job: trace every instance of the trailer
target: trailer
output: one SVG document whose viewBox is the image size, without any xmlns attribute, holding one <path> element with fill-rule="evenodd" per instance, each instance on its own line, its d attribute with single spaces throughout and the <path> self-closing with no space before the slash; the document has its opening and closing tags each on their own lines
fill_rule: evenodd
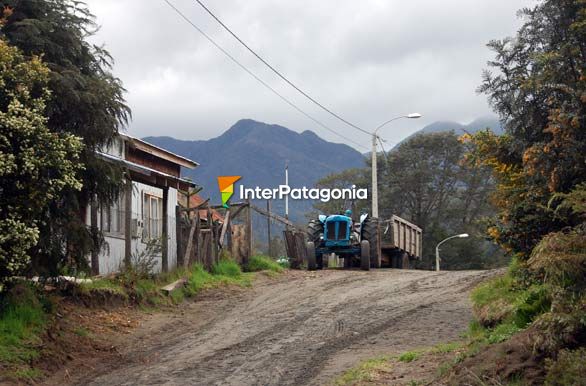
<svg viewBox="0 0 586 386">
<path fill-rule="evenodd" d="M 415 261 L 421 259 L 422 253 L 422 229 L 418 226 L 394 214 L 390 219 L 381 221 L 381 233 L 380 231 L 381 239 L 380 246 L 381 266 L 383 267 L 407 269 L 413 267 Z"/>
</svg>

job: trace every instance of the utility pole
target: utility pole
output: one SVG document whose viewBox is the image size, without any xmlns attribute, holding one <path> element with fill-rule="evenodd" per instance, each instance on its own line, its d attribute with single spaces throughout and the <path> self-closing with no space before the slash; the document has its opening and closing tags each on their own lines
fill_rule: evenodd
<svg viewBox="0 0 586 386">
<path fill-rule="evenodd" d="M 289 186 L 288 166 L 288 161 L 287 160 L 285 167 L 285 185 L 288 186 Z M 288 194 L 285 198 L 285 218 L 288 219 L 289 210 L 288 201 Z"/>
<path fill-rule="evenodd" d="M 372 153 L 371 155 L 372 163 L 371 167 L 372 173 L 371 181 L 372 185 L 371 200 L 372 198 L 372 217 L 378 218 L 379 214 L 378 207 L 378 193 L 377 170 L 377 141 L 378 137 L 377 133 L 379 129 L 391 122 L 401 118 L 416 119 L 422 117 L 422 115 L 418 113 L 412 113 L 407 115 L 396 117 L 385 122 L 380 125 L 371 133 L 372 137 Z"/>
<path fill-rule="evenodd" d="M 372 198 L 371 196 L 372 202 L 372 217 L 378 218 L 378 193 L 377 170 L 377 135 L 375 130 L 372 135 L 372 152 L 371 156 L 372 162 Z"/>
<path fill-rule="evenodd" d="M 268 217 L 267 215 L 267 226 L 268 244 L 268 255 L 271 256 L 272 256 L 271 251 L 271 216 L 270 218 L 271 209 L 270 200 L 267 200 L 266 207 L 267 205 L 267 211 L 269 215 Z"/>
</svg>

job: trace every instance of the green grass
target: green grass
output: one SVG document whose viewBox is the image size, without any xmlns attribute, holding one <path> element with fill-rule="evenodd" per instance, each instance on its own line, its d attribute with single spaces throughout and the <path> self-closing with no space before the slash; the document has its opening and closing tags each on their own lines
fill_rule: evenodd
<svg viewBox="0 0 586 386">
<path fill-rule="evenodd" d="M 549 310 L 551 305 L 551 299 L 547 289 L 544 285 L 534 284 L 527 286 L 522 286 L 515 281 L 511 274 L 507 272 L 504 276 L 495 278 L 475 288 L 471 294 L 476 320 L 486 328 L 496 330 L 501 323 L 509 327 L 502 327 L 500 333 L 506 331 L 512 331 L 514 326 L 519 330 L 525 328 L 538 316 Z"/>
<path fill-rule="evenodd" d="M 221 259 L 213 265 L 211 270 L 213 275 L 218 276 L 223 276 L 231 278 L 239 278 L 242 273 L 240 266 L 235 261 L 228 259 Z"/>
<path fill-rule="evenodd" d="M 95 279 L 90 282 L 84 282 L 79 284 L 79 289 L 84 292 L 89 292 L 92 290 L 106 290 L 125 295 L 125 290 L 121 283 L 117 281 L 109 279 Z"/>
<path fill-rule="evenodd" d="M 0 311 L 0 362 L 12 370 L 15 376 L 21 373 L 32 379 L 34 374 L 29 365 L 33 360 L 39 357 L 39 353 L 41 340 L 40 336 L 48 324 L 48 313 L 50 309 L 48 300 L 41 298 L 39 292 L 30 285 L 18 284 L 11 292 L 3 295 Z"/>
<path fill-rule="evenodd" d="M 247 268 L 247 271 L 252 272 L 264 271 L 279 272 L 283 272 L 283 267 L 273 259 L 267 256 L 260 255 L 256 255 L 250 257 Z"/>
<path fill-rule="evenodd" d="M 94 291 L 107 291 L 122 295 L 147 312 L 161 305 L 177 304 L 205 289 L 229 285 L 250 286 L 255 275 L 253 272 L 242 272 L 239 265 L 228 258 L 222 258 L 212 268 L 210 273 L 200 264 L 196 264 L 188 269 L 181 268 L 172 272 L 161 274 L 151 278 L 139 278 L 135 276 L 128 280 L 129 276 L 122 275 L 114 278 L 92 280 L 91 282 L 79 283 L 79 293 L 91 296 Z M 10 377 L 20 380 L 32 381 L 43 375 L 30 365 L 39 355 L 42 344 L 41 337 L 49 322 L 49 314 L 52 309 L 52 303 L 45 299 L 41 291 L 29 285 L 20 285 L 12 291 L 4 293 L 0 299 L 0 366 Z M 265 261 L 264 256 L 252 260 L 260 270 L 266 270 L 274 274 L 283 270 L 273 260 Z M 181 278 L 186 278 L 186 285 L 165 296 L 161 290 L 163 286 Z M 83 337 L 90 336 L 90 332 L 81 326 L 73 330 L 74 334 Z"/>
<path fill-rule="evenodd" d="M 212 288 L 224 285 L 235 285 L 247 287 L 251 285 L 254 274 L 250 273 L 243 273 L 238 264 L 230 260 L 223 259 L 212 267 L 212 273 L 208 272 L 201 264 L 195 264 L 188 273 L 187 278 L 187 283 L 184 289 L 185 296 L 193 296 L 203 289 Z"/>
<path fill-rule="evenodd" d="M 416 360 L 421 356 L 421 352 L 419 351 L 410 351 L 402 354 L 398 357 L 398 360 L 402 362 L 411 362 Z"/>
<path fill-rule="evenodd" d="M 442 343 L 437 345 L 431 349 L 432 354 L 433 353 L 449 353 L 457 350 L 462 348 L 464 343 L 460 342 L 451 342 L 449 343 Z"/>
<path fill-rule="evenodd" d="M 361 363 L 357 366 L 348 370 L 337 379 L 335 380 L 334 384 L 338 386 L 351 385 L 361 382 L 373 381 L 377 372 L 385 369 L 390 358 L 391 357 L 385 356 L 379 357 L 367 360 Z"/>
<path fill-rule="evenodd" d="M 18 369 L 13 372 L 12 371 L 12 376 L 17 379 L 26 380 L 33 382 L 34 381 L 42 376 L 42 372 L 38 369 L 28 367 L 30 368 L 22 368 Z"/>
<path fill-rule="evenodd" d="M 75 329 L 74 330 L 73 332 L 77 335 L 82 337 L 86 337 L 90 335 L 89 331 L 85 328 L 83 327 L 79 327 Z"/>
</svg>

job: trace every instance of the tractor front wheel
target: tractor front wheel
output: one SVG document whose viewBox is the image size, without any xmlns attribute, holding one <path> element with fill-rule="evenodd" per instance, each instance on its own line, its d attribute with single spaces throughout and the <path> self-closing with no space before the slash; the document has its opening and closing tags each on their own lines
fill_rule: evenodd
<svg viewBox="0 0 586 386">
<path fill-rule="evenodd" d="M 370 251 L 370 245 L 369 241 L 365 240 L 361 241 L 361 256 L 360 254 L 361 269 L 364 270 L 368 271 L 370 268 L 370 256 L 371 258 Z"/>
<path fill-rule="evenodd" d="M 311 242 L 307 242 L 306 248 L 307 250 L 307 270 L 312 271 L 316 270 L 317 266 L 316 255 L 315 246 L 314 242 L 309 241 Z"/>
</svg>

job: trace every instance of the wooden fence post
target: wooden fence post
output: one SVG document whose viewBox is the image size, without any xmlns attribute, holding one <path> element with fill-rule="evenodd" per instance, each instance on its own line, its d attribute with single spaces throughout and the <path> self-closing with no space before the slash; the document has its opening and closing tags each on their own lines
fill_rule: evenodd
<svg viewBox="0 0 586 386">
<path fill-rule="evenodd" d="M 244 257 L 242 262 L 243 266 L 247 266 L 249 262 L 249 258 L 252 256 L 253 250 L 253 245 L 252 222 L 252 211 L 250 199 L 246 199 L 247 205 L 246 226 L 247 248 L 248 250 Z"/>
</svg>

